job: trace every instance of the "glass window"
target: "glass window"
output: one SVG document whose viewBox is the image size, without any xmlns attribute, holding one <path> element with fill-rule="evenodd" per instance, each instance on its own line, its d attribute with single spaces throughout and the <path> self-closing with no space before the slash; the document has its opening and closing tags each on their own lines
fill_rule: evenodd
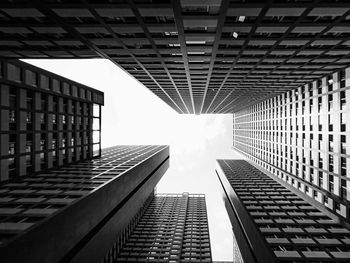
<svg viewBox="0 0 350 263">
<path fill-rule="evenodd" d="M 322 80 L 317 80 L 317 88 L 319 96 L 321 93 L 322 95 Z"/>
<path fill-rule="evenodd" d="M 75 114 L 76 114 L 76 102 L 74 101 L 72 101 L 72 113 Z"/>
<path fill-rule="evenodd" d="M 327 84 L 326 82 L 328 89 L 328 91 L 332 91 L 333 89 L 333 75 L 329 75 L 327 78 Z"/>
<path fill-rule="evenodd" d="M 32 143 L 31 138 L 27 138 L 25 151 L 26 153 L 30 153 L 32 150 Z"/>
<path fill-rule="evenodd" d="M 26 112 L 26 120 L 27 124 L 31 124 L 32 122 L 32 113 L 30 112 Z"/>
<path fill-rule="evenodd" d="M 58 97 L 54 96 L 53 99 L 53 110 L 54 112 L 58 112 Z"/>
<path fill-rule="evenodd" d="M 57 147 L 57 139 L 53 139 L 52 142 L 52 149 L 56 149 Z"/>
<path fill-rule="evenodd" d="M 93 118 L 93 130 L 100 130 L 100 119 L 98 118 Z"/>
<path fill-rule="evenodd" d="M 10 134 L 9 137 L 9 145 L 8 154 L 10 155 L 14 155 L 16 152 L 16 135 L 14 134 Z"/>
<path fill-rule="evenodd" d="M 340 87 L 340 88 L 344 88 L 345 86 L 345 70 L 341 70 L 339 73 Z"/>
<path fill-rule="evenodd" d="M 47 76 L 41 75 L 40 76 L 40 87 L 43 89 L 49 90 L 50 89 L 50 85 L 49 78 Z"/>
<path fill-rule="evenodd" d="M 9 122 L 11 126 L 11 123 L 15 123 L 16 121 L 16 111 L 14 110 L 10 110 L 9 113 Z"/>
<path fill-rule="evenodd" d="M 18 82 L 22 82 L 22 70 L 21 68 L 17 66 L 12 64 L 8 64 L 8 79 L 14 81 Z"/>
<path fill-rule="evenodd" d="M 82 111 L 82 107 L 80 102 L 77 102 L 77 114 L 80 115 L 81 115 Z"/>
<path fill-rule="evenodd" d="M 322 107 L 322 97 L 318 97 L 318 111 L 319 113 Z"/>
<path fill-rule="evenodd" d="M 341 152 L 342 154 L 346 154 L 347 152 L 346 137 L 345 135 L 341 135 Z"/>
<path fill-rule="evenodd" d="M 346 165 L 347 167 L 346 159 L 345 157 L 341 157 L 341 174 L 342 176 L 346 176 Z"/>
<path fill-rule="evenodd" d="M 318 157 L 319 161 L 319 166 L 318 164 L 319 168 L 323 168 L 323 159 L 321 155 L 321 153 L 319 153 L 319 159 Z"/>
<path fill-rule="evenodd" d="M 333 107 L 333 95 L 331 94 L 329 95 L 328 96 L 328 110 L 330 111 Z"/>
<path fill-rule="evenodd" d="M 344 110 L 346 106 L 346 96 L 345 91 L 341 91 L 340 94 L 340 106 L 341 110 Z"/>
<path fill-rule="evenodd" d="M 41 105 L 41 109 L 42 111 L 46 111 L 47 109 L 47 95 L 43 93 L 41 95 L 41 102 L 40 100 Z"/>
<path fill-rule="evenodd" d="M 100 105 L 96 104 L 93 104 L 93 116 L 96 117 L 100 117 Z"/>
<path fill-rule="evenodd" d="M 40 150 L 43 151 L 45 150 L 45 146 L 46 142 L 45 139 L 41 139 L 40 142 Z"/>
<path fill-rule="evenodd" d="M 61 91 L 60 86 L 60 82 L 56 79 L 52 79 L 52 90 L 56 92 L 60 92 Z"/>
<path fill-rule="evenodd" d="M 12 88 L 10 88 L 9 95 L 9 105 L 11 108 L 15 108 L 17 105 L 17 94 L 16 89 Z"/>
<path fill-rule="evenodd" d="M 99 156 L 100 154 L 100 145 L 98 142 L 97 144 L 93 144 L 93 154 L 94 158 L 95 156 Z"/>
<path fill-rule="evenodd" d="M 11 158 L 7 159 L 9 160 L 9 171 L 10 175 L 14 176 L 15 175 L 16 163 L 15 158 Z"/>
<path fill-rule="evenodd" d="M 334 171 L 334 157 L 331 153 L 329 156 L 329 171 L 332 172 Z"/>
<path fill-rule="evenodd" d="M 334 150 L 333 135 L 329 135 L 329 151 L 331 152 L 335 151 Z"/>
<path fill-rule="evenodd" d="M 93 143 L 97 143 L 100 142 L 100 131 L 93 131 Z"/>
<path fill-rule="evenodd" d="M 38 84 L 38 77 L 37 73 L 29 70 L 26 70 L 26 80 L 27 84 L 33 86 L 37 86 Z"/>
<path fill-rule="evenodd" d="M 309 96 L 312 97 L 313 95 L 313 85 L 311 84 L 309 84 Z"/>
<path fill-rule="evenodd" d="M 345 117 L 346 113 L 340 113 L 340 122 L 341 120 L 340 126 L 341 132 L 345 132 L 346 130 L 346 126 Z"/>
<path fill-rule="evenodd" d="M 323 185 L 323 173 L 320 171 L 319 170 L 318 176 L 319 182 L 318 183 L 319 187 L 322 187 Z"/>
<path fill-rule="evenodd" d="M 328 204 L 328 197 L 327 196 L 323 196 L 323 202 L 324 204 Z"/>
<path fill-rule="evenodd" d="M 329 123 L 328 127 L 329 131 L 333 131 L 333 125 L 331 121 L 331 117 L 332 116 L 328 115 L 328 125 Z"/>
</svg>

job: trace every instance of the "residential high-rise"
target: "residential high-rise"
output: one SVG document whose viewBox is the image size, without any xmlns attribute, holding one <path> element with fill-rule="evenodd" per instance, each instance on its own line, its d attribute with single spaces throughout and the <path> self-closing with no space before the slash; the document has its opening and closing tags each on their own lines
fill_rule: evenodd
<svg viewBox="0 0 350 263">
<path fill-rule="evenodd" d="M 260 166 L 294 187 L 298 191 L 311 198 L 331 211 L 345 219 L 350 223 L 350 168 L 349 132 L 350 128 L 350 67 L 324 77 L 299 88 L 271 99 L 247 108 L 234 114 L 234 148 L 245 155 Z"/>
<path fill-rule="evenodd" d="M 58 169 L 13 181 L 1 184 L 0 189 L 0 253 L 2 262 L 101 262 L 113 246 L 118 238 L 124 234 L 130 222 L 138 213 L 153 192 L 154 188 L 169 166 L 169 146 L 118 146 L 104 149 L 101 158 L 83 161 L 65 166 Z"/>
<path fill-rule="evenodd" d="M 104 262 L 108 263 L 117 262 L 211 262 L 211 255 L 205 196 L 183 193 L 182 195 L 168 194 L 159 194 L 151 197 L 148 204 L 144 208 L 138 217 L 130 223 L 129 231 L 123 239 L 118 240 L 113 249 L 107 256 Z"/>
<path fill-rule="evenodd" d="M 104 102 L 103 92 L 94 89 L 17 60 L 8 60 L 0 59 L 0 140 L 1 144 L 0 155 L 0 182 L 47 170 L 56 167 L 98 156 L 101 154 L 101 107 Z"/>
<path fill-rule="evenodd" d="M 350 226 L 342 219 L 320 205 L 316 206 L 311 204 L 308 199 L 291 185 L 269 173 L 265 173 L 243 160 L 218 160 L 217 174 L 223 189 L 225 203 L 232 225 L 235 241 L 235 257 L 238 262 L 262 263 L 272 262 L 350 262 Z"/>
</svg>

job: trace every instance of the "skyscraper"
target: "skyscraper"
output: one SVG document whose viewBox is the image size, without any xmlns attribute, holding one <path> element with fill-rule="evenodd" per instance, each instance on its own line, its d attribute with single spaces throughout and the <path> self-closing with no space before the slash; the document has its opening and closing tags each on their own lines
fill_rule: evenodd
<svg viewBox="0 0 350 263">
<path fill-rule="evenodd" d="M 264 173 L 244 160 L 218 160 L 217 174 L 223 189 L 225 203 L 232 225 L 235 241 L 235 256 L 239 262 L 348 262 L 350 258 L 350 227 L 346 222 L 320 205 L 318 207 L 310 204 L 307 199 L 303 199 L 304 196 L 287 183 L 271 174 Z"/>
<path fill-rule="evenodd" d="M 137 262 L 141 261 L 152 262 L 211 262 L 211 255 L 208 224 L 206 207 L 204 195 L 192 195 L 184 192 L 182 195 L 168 194 L 161 194 L 153 196 L 140 215 L 132 223 L 128 235 L 115 246 L 119 251 L 115 251 L 115 256 L 105 260 L 104 262 Z"/>
<path fill-rule="evenodd" d="M 348 225 L 350 217 L 350 176 L 348 170 L 350 159 L 348 147 L 349 137 L 349 45 L 349 27 L 350 1 L 308 0 L 303 1 L 217 0 L 198 1 L 194 0 L 165 0 L 160 2 L 131 0 L 117 2 L 103 1 L 78 1 L 73 5 L 60 1 L 8 1 L 0 3 L 0 56 L 13 59 L 26 58 L 105 58 L 122 67 L 179 113 L 234 113 L 234 149 L 244 154 L 267 172 L 291 186 L 294 192 L 324 212 L 329 212 Z M 79 155 L 79 148 L 70 158 L 70 153 L 64 158 L 66 149 L 52 150 L 56 138 L 43 148 L 48 149 L 47 160 L 44 153 L 25 154 L 26 149 L 38 151 L 38 138 L 30 139 L 18 136 L 18 144 L 13 144 L 14 139 L 6 130 L 2 135 L 1 157 L 6 153 L 1 170 L 1 180 L 5 180 L 17 173 L 37 172 L 41 166 L 61 165 L 64 160 L 69 162 Z M 5 105 L 3 116 L 7 116 L 13 122 L 15 114 Z M 30 125 L 31 116 L 27 115 L 18 125 Z M 0 75 L 5 75 L 6 67 L 0 67 Z M 72 142 L 67 136 L 68 142 L 68 149 Z M 15 76 L 24 76 L 14 71 Z M 28 74 L 29 82 L 34 78 Z"/>
<path fill-rule="evenodd" d="M 350 67 L 324 77 L 294 90 L 247 108 L 234 114 L 234 148 L 248 157 L 260 166 L 291 185 L 297 190 L 346 220 L 350 224 L 350 169 L 350 153 L 348 145 L 350 139 L 349 135 L 350 127 L 350 108 L 349 104 L 350 92 L 349 88 L 350 82 Z"/>
<path fill-rule="evenodd" d="M 103 93 L 81 84 L 17 60 L 0 59 L 0 68 L 1 102 L 0 106 L 1 134 L 0 234 L 0 248 L 1 260 L 6 262 L 96 262 L 104 260 L 108 262 L 121 261 L 114 256 L 118 246 L 123 249 L 122 260 L 132 260 L 134 256 L 124 256 L 128 245 L 125 241 L 136 219 L 147 209 L 146 213 L 151 213 L 155 206 L 158 214 L 147 222 L 155 225 L 159 219 L 165 225 L 169 211 L 172 215 L 173 224 L 166 227 L 175 235 L 165 235 L 157 233 L 162 240 L 163 250 L 148 248 L 150 253 L 159 252 L 158 256 L 177 261 L 181 258 L 186 262 L 211 262 L 211 256 L 207 217 L 204 196 L 191 195 L 177 196 L 154 196 L 154 188 L 169 166 L 169 149 L 165 146 L 120 146 L 104 149 L 101 157 L 101 107 L 104 101 Z M 158 207 L 160 201 L 167 205 Z M 170 250 L 164 243 L 171 243 Z M 141 220 L 148 220 L 144 215 Z"/>
<path fill-rule="evenodd" d="M 103 150 L 102 157 L 68 165 L 52 171 L 23 178 L 18 181 L 5 183 L 0 186 L 0 253 L 2 262 L 100 262 L 114 245 L 119 236 L 123 234 L 129 223 L 137 214 L 154 190 L 155 186 L 167 169 L 169 164 L 169 148 L 165 146 L 119 146 Z"/>
<path fill-rule="evenodd" d="M 104 102 L 104 96 L 102 92 L 17 60 L 8 60 L 0 59 L 0 120 L 1 142 L 0 163 L 1 171 L 0 182 L 31 174 L 33 174 L 60 166 L 98 156 L 101 154 L 101 107 Z"/>
<path fill-rule="evenodd" d="M 349 1 L 310 0 L 306 1 L 217 0 L 195 1 L 165 0 L 160 2 L 131 0 L 123 1 L 76 1 L 73 7 L 69 2 L 55 1 L 13 1 L 7 0 L 1 2 L 0 31 L 0 56 L 11 58 L 105 58 L 122 67 L 179 113 L 231 113 L 307 84 L 323 76 L 334 72 L 349 65 L 348 56 L 348 36 L 350 27 L 347 22 L 350 11 Z"/>
</svg>

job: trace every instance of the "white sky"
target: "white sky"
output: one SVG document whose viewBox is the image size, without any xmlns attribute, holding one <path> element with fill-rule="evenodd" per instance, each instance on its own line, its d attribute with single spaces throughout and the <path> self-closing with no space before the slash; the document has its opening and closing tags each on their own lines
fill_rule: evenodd
<svg viewBox="0 0 350 263">
<path fill-rule="evenodd" d="M 226 212 L 218 179 L 215 174 L 215 160 L 220 158 L 233 159 L 243 157 L 232 150 L 232 114 L 200 115 L 180 115 L 130 75 L 107 60 L 99 59 L 90 59 L 88 60 L 23 60 L 29 63 L 89 86 L 104 92 L 105 96 L 105 105 L 102 112 L 102 148 L 122 144 L 161 144 L 170 145 L 170 167 L 157 186 L 157 193 L 180 193 L 185 192 L 206 194 L 206 198 L 213 260 L 233 260 L 233 254 L 231 227 Z"/>
</svg>

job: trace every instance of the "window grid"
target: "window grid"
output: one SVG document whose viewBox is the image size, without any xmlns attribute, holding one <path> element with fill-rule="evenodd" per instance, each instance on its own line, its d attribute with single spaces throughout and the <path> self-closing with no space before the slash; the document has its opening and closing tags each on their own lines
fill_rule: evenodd
<svg viewBox="0 0 350 263">
<path fill-rule="evenodd" d="M 348 68 L 271 99 L 255 105 L 234 114 L 234 148 L 246 155 L 258 164 L 305 194 L 323 204 L 333 212 L 349 220 L 350 206 L 350 171 L 350 151 L 348 146 L 350 123 L 350 109 L 348 101 L 350 94 L 349 80 L 350 76 L 350 69 Z"/>
<path fill-rule="evenodd" d="M 5 73 L 0 78 L 0 90 L 1 94 L 0 111 L 1 128 L 0 133 L 2 146 L 0 155 L 1 173 L 0 182 L 30 174 L 33 174 L 67 164 L 83 160 L 100 155 L 100 138 L 94 138 L 93 133 L 101 131 L 100 124 L 93 128 L 94 123 L 100 123 L 100 115 L 94 116 L 93 107 L 97 107 L 100 111 L 103 100 L 103 93 L 20 61 L 12 61 L 0 60 Z"/>
<path fill-rule="evenodd" d="M 278 262 L 313 262 L 314 259 L 318 262 L 343 262 L 350 259 L 350 230 L 341 225 L 334 219 L 332 219 L 286 188 L 244 160 L 218 160 L 220 167 L 228 180 L 232 188 L 237 195 L 240 203 L 244 206 L 250 218 L 254 223 L 260 234 L 276 257 Z M 237 214 L 243 218 L 243 215 Z"/>
<path fill-rule="evenodd" d="M 123 241 L 119 239 L 108 254 L 103 262 L 143 261 L 144 262 L 211 262 L 211 257 L 209 233 L 205 200 L 204 195 L 190 195 L 185 193 L 182 195 L 159 194 L 154 197 L 144 210 L 142 216 L 137 216 L 137 222 L 131 221 L 132 229 Z"/>
<path fill-rule="evenodd" d="M 71 204 L 76 200 L 85 197 L 98 188 L 102 187 L 132 168 L 143 162 L 164 148 L 164 146 L 118 146 L 104 149 L 101 157 L 97 159 L 88 160 L 62 167 L 58 169 L 24 178 L 18 181 L 5 183 L 0 186 L 0 244 L 4 245 L 17 236 L 35 225 L 39 224 L 45 220 Z"/>
</svg>

